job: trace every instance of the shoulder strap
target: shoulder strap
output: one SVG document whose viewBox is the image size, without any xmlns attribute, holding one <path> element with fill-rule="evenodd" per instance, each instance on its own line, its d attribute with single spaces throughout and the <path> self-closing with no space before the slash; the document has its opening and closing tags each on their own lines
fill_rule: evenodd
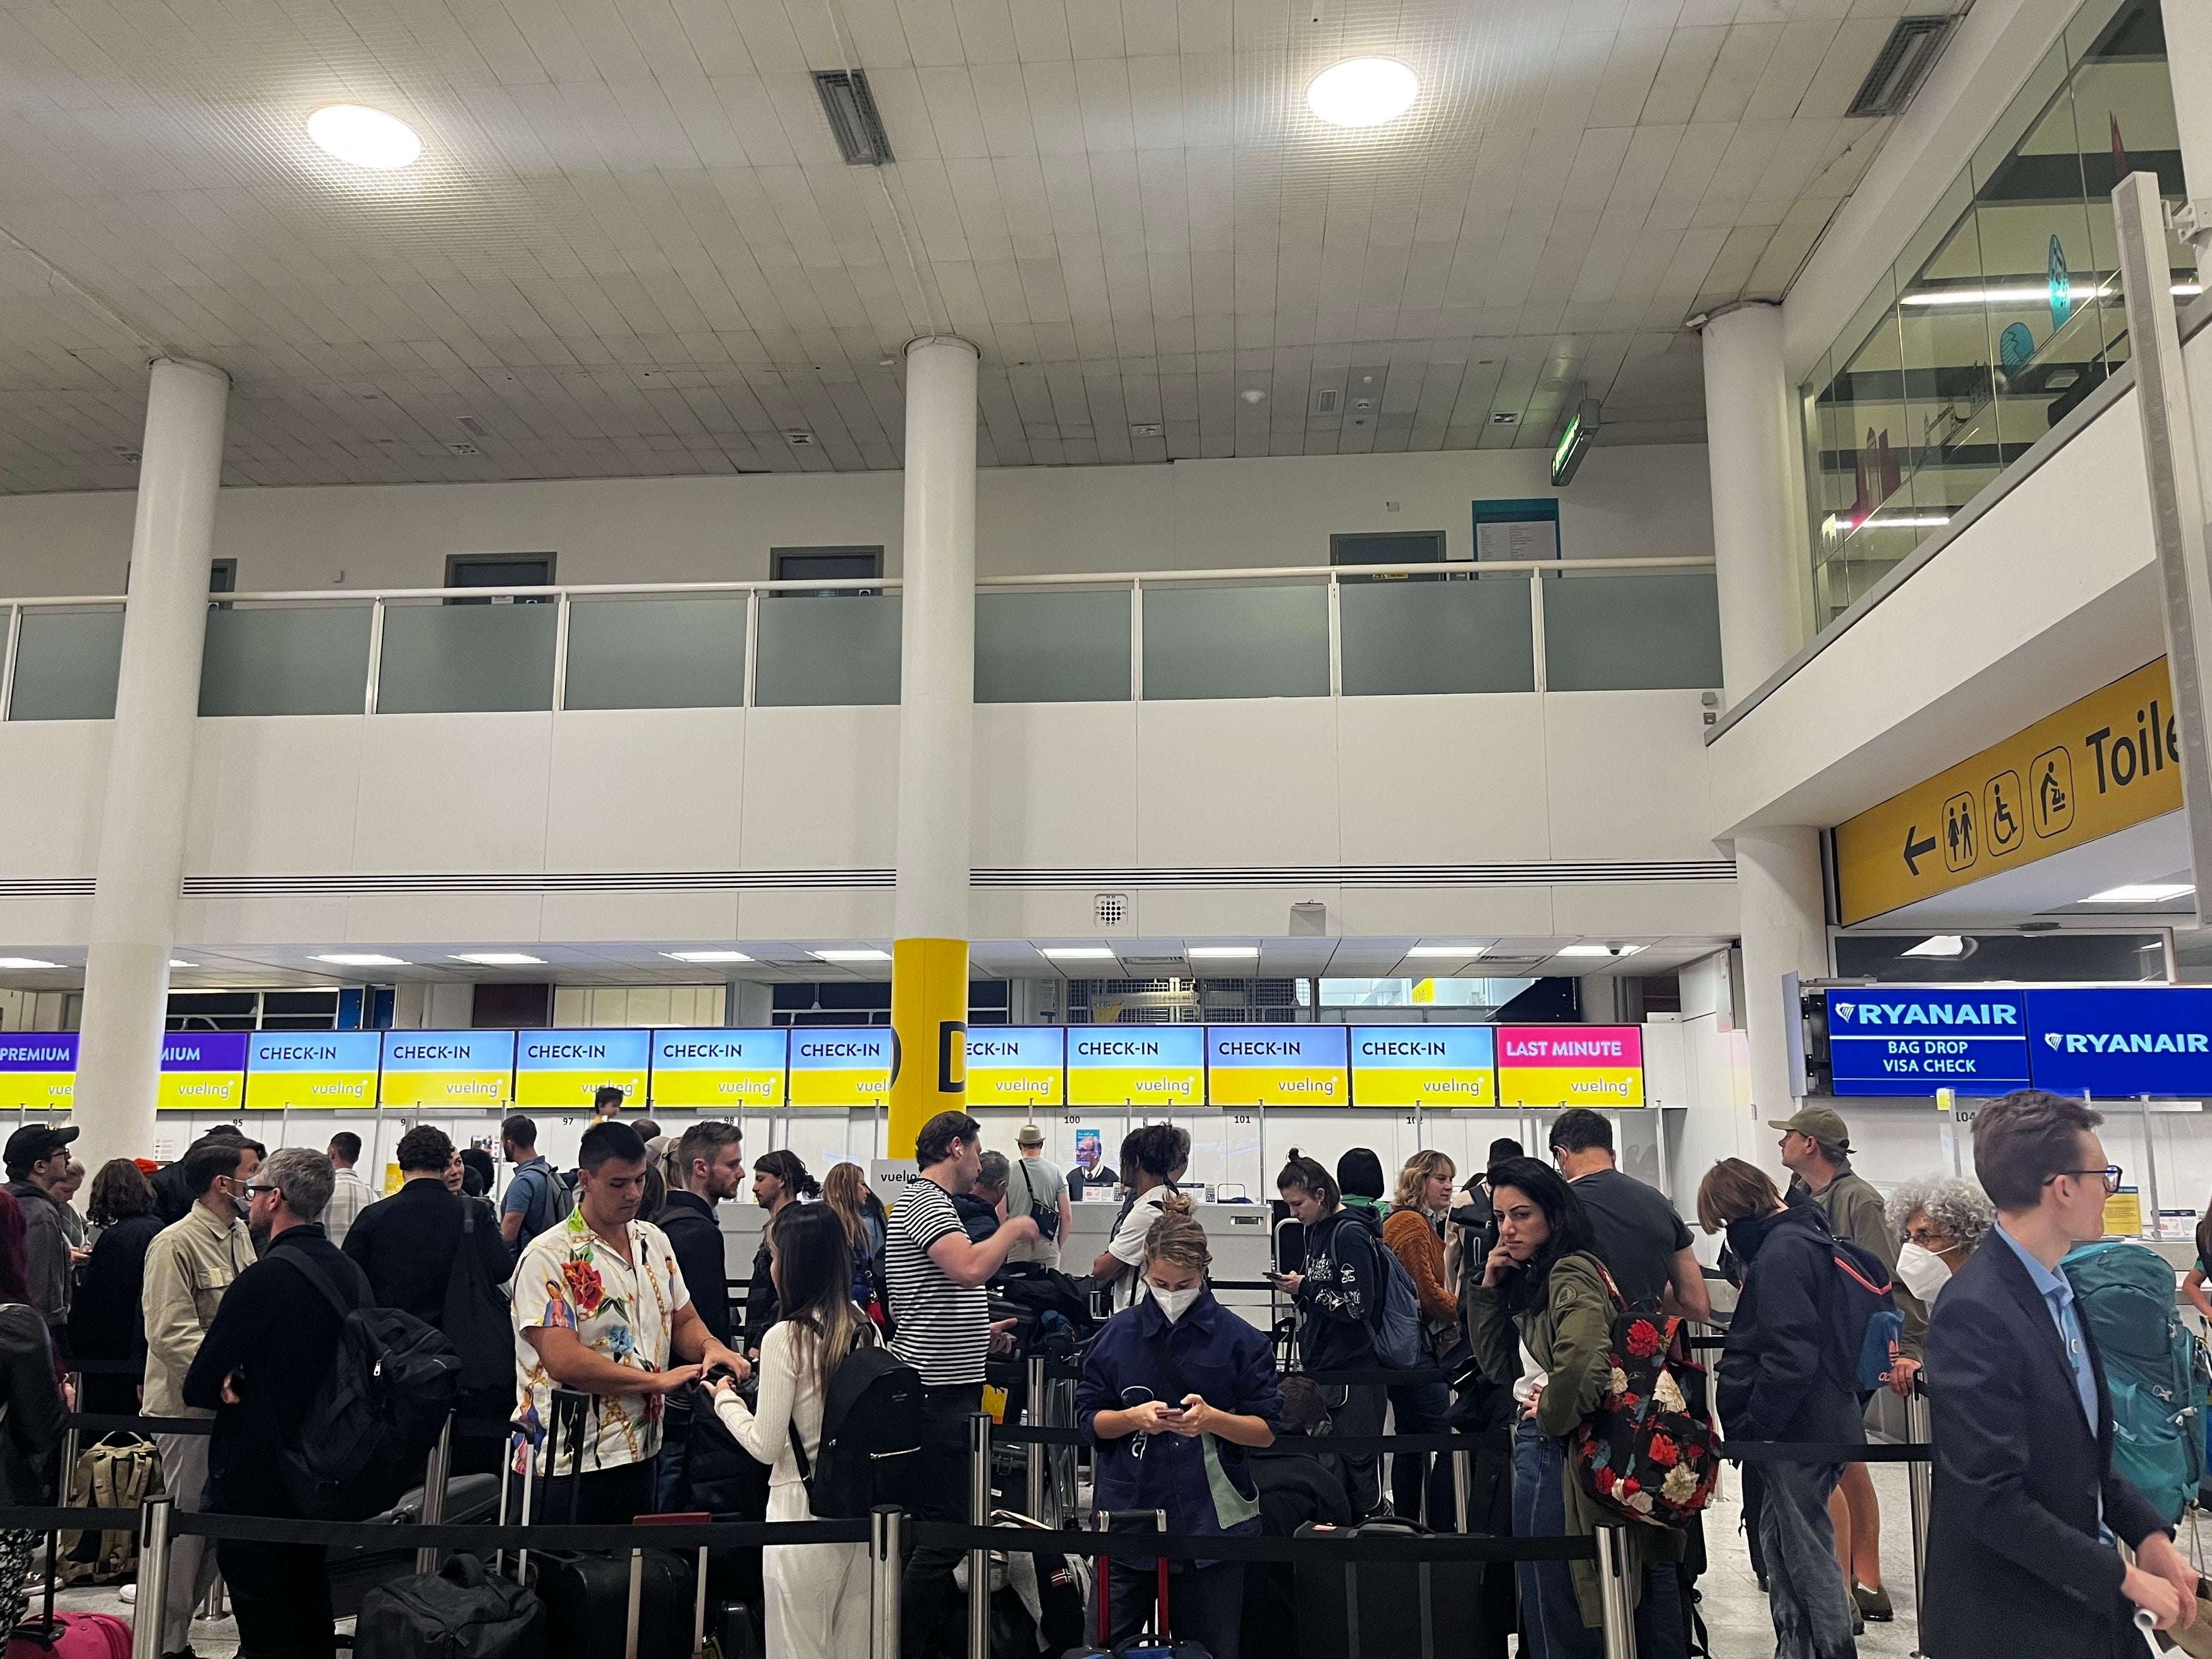
<svg viewBox="0 0 2212 1659">
<path fill-rule="evenodd" d="M 337 1316 L 342 1322 L 353 1312 L 369 1305 L 365 1300 L 348 1300 L 326 1272 L 303 1252 L 295 1250 L 272 1259 L 289 1266 L 307 1278 Z"/>
</svg>

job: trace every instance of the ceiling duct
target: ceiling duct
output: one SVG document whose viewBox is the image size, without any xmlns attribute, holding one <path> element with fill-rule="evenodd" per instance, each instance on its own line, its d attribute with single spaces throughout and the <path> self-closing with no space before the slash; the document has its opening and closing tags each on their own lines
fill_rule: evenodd
<svg viewBox="0 0 2212 1659">
<path fill-rule="evenodd" d="M 1918 15 L 1899 18 L 1845 112 L 1847 118 L 1872 118 L 1895 115 L 1906 106 L 1932 66 L 1956 20 L 1951 16 Z"/>
<path fill-rule="evenodd" d="M 814 71 L 813 79 L 823 108 L 846 163 L 855 166 L 883 166 L 895 160 L 880 114 L 863 70 Z"/>
</svg>

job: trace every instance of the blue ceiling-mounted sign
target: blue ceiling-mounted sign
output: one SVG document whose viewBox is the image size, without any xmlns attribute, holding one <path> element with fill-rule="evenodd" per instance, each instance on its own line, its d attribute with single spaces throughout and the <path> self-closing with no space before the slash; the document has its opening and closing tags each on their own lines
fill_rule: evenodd
<svg viewBox="0 0 2212 1659">
<path fill-rule="evenodd" d="M 2000 1095 L 2030 1085 L 2028 1025 L 2020 990 L 1973 986 L 1940 988 L 1879 986 L 1826 992 L 1833 1092 L 1839 1096 L 1920 1096 L 1947 1087 L 1968 1095 Z"/>
<path fill-rule="evenodd" d="M 2212 1098 L 2212 988 L 2148 986 L 2089 988 L 2037 988 L 2026 992 L 2030 1042 L 2030 1066 L 2037 1087 L 2053 1093 L 2119 1099 L 2140 1095 Z"/>
</svg>

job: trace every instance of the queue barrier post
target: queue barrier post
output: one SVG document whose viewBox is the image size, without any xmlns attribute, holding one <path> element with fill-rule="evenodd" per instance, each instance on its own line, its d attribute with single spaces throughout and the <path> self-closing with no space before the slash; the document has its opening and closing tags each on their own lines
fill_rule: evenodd
<svg viewBox="0 0 2212 1659">
<path fill-rule="evenodd" d="M 131 1659 L 161 1659 L 161 1642 L 170 1562 L 171 1520 L 174 1498 L 164 1492 L 148 1496 L 141 1505 L 137 1594 L 132 1626 Z"/>
<path fill-rule="evenodd" d="M 1910 1500 L 1915 1600 L 1916 1654 L 1923 1650 L 1926 1597 L 1926 1552 L 1932 1501 L 1932 1462 L 1917 1459 L 1907 1464 Z M 1932 1442 L 1932 1413 L 1927 1395 L 1917 1378 L 1905 1401 L 1906 1439 L 1916 1445 Z"/>
<path fill-rule="evenodd" d="M 1025 1513 L 1052 1526 L 1058 1525 L 1058 1516 L 1047 1514 L 1047 1447 L 1034 1441 L 1025 1448 Z M 1046 1360 L 1040 1355 L 1027 1359 L 1025 1419 L 1031 1428 L 1052 1426 Z"/>
<path fill-rule="evenodd" d="M 969 1454 L 970 1489 L 969 1519 L 971 1525 L 981 1528 L 990 1525 L 991 1434 L 994 1419 L 988 1413 L 978 1413 L 970 1417 Z M 968 1643 L 969 1659 L 989 1659 L 989 1550 L 978 1548 L 969 1553 Z"/>
<path fill-rule="evenodd" d="M 427 1457 L 421 1518 L 422 1525 L 435 1526 L 444 1522 L 447 1480 L 454 1419 L 449 1412 L 438 1439 Z M 439 1572 L 441 1551 L 433 1547 L 416 1551 L 416 1573 L 429 1577 Z"/>
<path fill-rule="evenodd" d="M 1603 1648 L 1605 1659 L 1635 1659 L 1634 1598 L 1630 1580 L 1630 1558 L 1626 1534 L 1619 1527 L 1600 1525 L 1595 1531 L 1603 1621 Z"/>
<path fill-rule="evenodd" d="M 1472 1458 L 1470 1454 L 1462 1450 L 1455 1450 L 1450 1454 L 1454 1480 L 1455 1529 L 1462 1535 L 1469 1533 Z"/>
<path fill-rule="evenodd" d="M 898 1659 L 901 1647 L 901 1599 L 902 1585 L 902 1552 L 903 1512 L 895 1505 L 874 1507 L 871 1514 L 871 1659 Z"/>
</svg>

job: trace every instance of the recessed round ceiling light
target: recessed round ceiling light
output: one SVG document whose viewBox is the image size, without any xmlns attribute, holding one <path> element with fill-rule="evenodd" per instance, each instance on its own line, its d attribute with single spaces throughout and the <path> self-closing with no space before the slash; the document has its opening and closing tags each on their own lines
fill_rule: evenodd
<svg viewBox="0 0 2212 1659">
<path fill-rule="evenodd" d="M 336 105 L 316 110 L 308 118 L 306 128 L 311 138 L 327 154 L 353 165 L 377 170 L 396 170 L 410 165 L 421 155 L 422 140 L 405 123 L 381 111 L 356 105 Z"/>
<path fill-rule="evenodd" d="M 1358 58 L 1335 64 L 1316 77 L 1308 88 L 1308 103 L 1313 112 L 1326 123 L 1349 128 L 1378 125 L 1395 119 L 1411 106 L 1419 92 L 1419 82 L 1413 71 L 1401 63 L 1389 58 Z"/>
</svg>

